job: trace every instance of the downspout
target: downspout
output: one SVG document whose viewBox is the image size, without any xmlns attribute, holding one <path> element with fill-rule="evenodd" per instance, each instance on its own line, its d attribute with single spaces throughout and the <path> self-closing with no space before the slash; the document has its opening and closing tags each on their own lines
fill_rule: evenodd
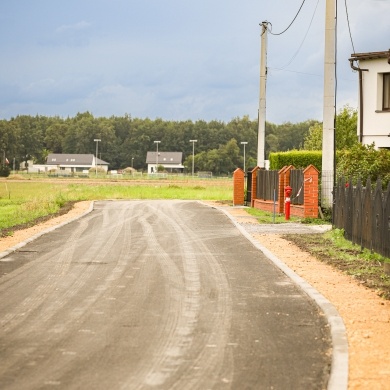
<svg viewBox="0 0 390 390">
<path fill-rule="evenodd" d="M 359 108 L 360 106 L 359 113 L 359 142 L 362 143 L 364 131 L 363 133 L 363 81 L 362 72 L 364 71 L 368 71 L 368 69 L 362 69 L 359 67 L 357 67 L 352 63 L 356 60 L 351 58 L 350 60 L 349 58 L 351 68 L 354 70 L 359 72 Z"/>
</svg>

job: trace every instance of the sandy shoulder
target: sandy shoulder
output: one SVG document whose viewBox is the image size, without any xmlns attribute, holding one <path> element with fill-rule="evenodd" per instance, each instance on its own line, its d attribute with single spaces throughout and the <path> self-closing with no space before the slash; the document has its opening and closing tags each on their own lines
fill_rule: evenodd
<svg viewBox="0 0 390 390">
<path fill-rule="evenodd" d="M 305 252 L 301 251 L 297 246 L 277 235 L 253 235 L 257 240 L 274 254 L 290 268 L 314 287 L 334 305 L 343 319 L 346 327 L 349 347 L 349 389 L 390 389 L 390 302 L 381 298 L 373 291 L 365 287 L 349 276 L 319 261 Z"/>
</svg>

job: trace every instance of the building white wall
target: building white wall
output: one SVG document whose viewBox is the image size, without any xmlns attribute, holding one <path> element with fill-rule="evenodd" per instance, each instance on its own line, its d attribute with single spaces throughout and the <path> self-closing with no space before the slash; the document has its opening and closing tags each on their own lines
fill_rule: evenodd
<svg viewBox="0 0 390 390">
<path fill-rule="evenodd" d="M 360 69 L 368 69 L 368 71 L 363 71 L 363 137 L 362 144 L 370 144 L 375 142 L 375 148 L 390 148 L 390 137 L 387 136 L 390 134 L 390 111 L 381 111 L 382 107 L 383 79 L 383 73 L 390 73 L 390 66 L 388 63 L 386 57 L 381 59 L 377 59 L 360 61 Z M 359 133 L 360 123 L 358 123 L 358 131 Z"/>
</svg>

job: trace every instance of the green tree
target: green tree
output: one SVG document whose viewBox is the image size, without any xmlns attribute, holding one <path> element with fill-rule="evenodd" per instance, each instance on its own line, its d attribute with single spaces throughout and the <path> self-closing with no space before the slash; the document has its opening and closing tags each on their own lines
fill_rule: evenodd
<svg viewBox="0 0 390 390">
<path fill-rule="evenodd" d="M 346 105 L 339 112 L 336 116 L 336 149 L 338 150 L 349 149 L 358 143 L 357 130 L 357 111 Z M 307 135 L 304 140 L 303 147 L 307 150 L 322 150 L 322 137 L 323 127 L 321 123 L 317 123 L 311 126 Z"/>
<path fill-rule="evenodd" d="M 358 144 L 357 129 L 357 110 L 354 109 L 347 105 L 341 109 L 336 117 L 336 149 L 339 150 L 348 149 Z"/>
<path fill-rule="evenodd" d="M 45 144 L 47 149 L 54 153 L 62 153 L 64 141 L 66 134 L 68 130 L 68 125 L 61 121 L 57 121 L 47 128 L 44 139 Z"/>
<path fill-rule="evenodd" d="M 364 184 L 369 177 L 373 182 L 374 181 L 381 177 L 384 187 L 390 182 L 390 151 L 384 149 L 376 150 L 374 144 L 368 145 L 362 145 L 358 142 L 349 149 L 345 149 L 339 153 L 336 172 L 338 177 L 344 177 L 348 180 L 351 178 L 355 184 L 359 178 Z"/>
<path fill-rule="evenodd" d="M 308 135 L 306 137 L 304 141 L 304 150 L 322 150 L 322 144 L 323 128 L 322 124 L 318 123 L 317 123 L 312 126 L 309 129 Z"/>
</svg>

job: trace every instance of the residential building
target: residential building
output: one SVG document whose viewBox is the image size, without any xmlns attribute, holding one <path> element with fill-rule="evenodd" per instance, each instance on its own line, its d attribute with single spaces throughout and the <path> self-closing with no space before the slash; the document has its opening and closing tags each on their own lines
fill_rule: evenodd
<svg viewBox="0 0 390 390">
<path fill-rule="evenodd" d="M 390 50 L 386 51 L 361 53 L 354 53 L 349 60 L 352 68 L 358 72 L 359 76 L 358 133 L 359 141 L 365 145 L 375 143 L 375 148 L 385 148 L 390 149 Z"/>
<path fill-rule="evenodd" d="M 153 174 L 157 173 L 157 166 L 163 166 L 166 171 L 171 172 L 182 173 L 184 170 L 184 165 L 182 164 L 183 152 L 157 152 L 151 152 L 147 152 L 146 162 L 148 166 L 148 174 Z"/>
<path fill-rule="evenodd" d="M 98 158 L 92 154 L 48 154 L 47 161 L 45 166 L 48 171 L 52 169 L 56 169 L 61 171 L 74 172 L 83 172 L 87 171 L 91 168 L 100 167 L 104 169 L 107 173 L 109 163 L 102 160 Z"/>
</svg>

